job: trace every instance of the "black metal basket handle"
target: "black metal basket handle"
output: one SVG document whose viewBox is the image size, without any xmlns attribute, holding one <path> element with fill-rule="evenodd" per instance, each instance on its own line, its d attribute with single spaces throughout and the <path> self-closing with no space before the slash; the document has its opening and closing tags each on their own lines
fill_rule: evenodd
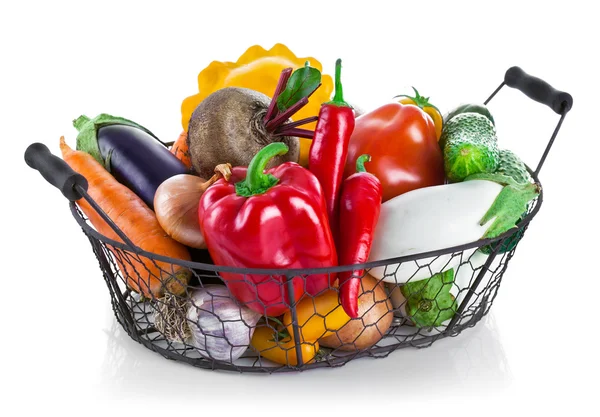
<svg viewBox="0 0 600 417">
<path fill-rule="evenodd" d="M 36 170 L 51 184 L 58 188 L 69 201 L 76 201 L 83 197 L 76 189 L 76 185 L 85 190 L 88 188 L 88 183 L 85 177 L 74 171 L 65 161 L 51 153 L 47 146 L 41 143 L 33 143 L 26 149 L 25 158 L 27 165 Z"/>
<path fill-rule="evenodd" d="M 101 208 L 87 193 L 88 185 L 87 179 L 82 175 L 76 172 L 62 159 L 52 154 L 46 145 L 39 143 L 33 143 L 25 150 L 25 160 L 28 166 L 36 170 L 51 184 L 58 188 L 67 199 L 72 202 L 84 198 L 125 243 L 129 246 L 129 249 L 135 253 L 140 253 L 141 250 L 131 241 Z"/>
<path fill-rule="evenodd" d="M 573 99 L 571 95 L 565 92 L 557 90 L 548 83 L 541 79 L 528 74 L 519 67 L 515 66 L 508 69 L 505 74 L 504 80 L 500 85 L 489 97 L 484 103 L 486 106 L 501 89 L 505 85 L 519 90 L 533 100 L 544 104 L 561 116 L 557 125 L 537 166 L 534 172 L 538 175 L 550 150 L 565 117 L 572 107 L 573 103 Z"/>
</svg>

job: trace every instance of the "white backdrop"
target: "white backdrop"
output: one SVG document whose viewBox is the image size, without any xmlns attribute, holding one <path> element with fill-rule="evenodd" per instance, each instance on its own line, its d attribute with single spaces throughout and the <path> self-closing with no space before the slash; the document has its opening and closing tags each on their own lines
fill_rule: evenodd
<svg viewBox="0 0 600 417">
<path fill-rule="evenodd" d="M 473 1 L 263 2 L 170 2 L 3 2 L 0 8 L 0 105 L 5 158 L 0 166 L 3 195 L 1 209 L 4 294 L 0 302 L 1 403 L 6 415 L 175 415 L 216 415 L 230 411 L 240 415 L 310 415 L 376 413 L 443 415 L 503 415 L 510 411 L 574 415 L 596 403 L 598 308 L 598 207 L 596 202 L 598 170 L 598 43 L 597 14 L 584 2 Z M 39 141 L 58 154 L 58 139 L 62 134 L 73 146 L 76 133 L 70 121 L 81 114 L 111 113 L 137 121 L 168 142 L 180 135 L 180 101 L 197 91 L 196 75 L 213 60 L 235 61 L 253 43 L 269 48 L 278 41 L 287 45 L 299 56 L 315 56 L 331 75 L 336 57 L 344 58 L 344 90 L 348 100 L 367 110 L 415 86 L 444 112 L 460 102 L 484 100 L 502 80 L 505 70 L 515 64 L 573 95 L 575 103 L 540 176 L 545 192 L 544 203 L 513 258 L 490 316 L 473 329 L 424 350 L 403 350 L 381 360 L 361 359 L 338 369 L 265 377 L 205 371 L 168 361 L 132 341 L 117 326 L 110 310 L 108 293 L 89 243 L 70 214 L 65 198 L 22 161 L 27 145 Z M 504 89 L 490 105 L 497 123 L 500 142 L 534 167 L 558 119 L 555 113 L 514 90 Z"/>
</svg>

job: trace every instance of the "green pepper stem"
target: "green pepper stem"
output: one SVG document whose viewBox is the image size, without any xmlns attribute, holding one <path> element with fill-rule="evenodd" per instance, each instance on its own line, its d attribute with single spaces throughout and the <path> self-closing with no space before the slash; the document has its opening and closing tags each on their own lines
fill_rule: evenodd
<svg viewBox="0 0 600 417">
<path fill-rule="evenodd" d="M 278 179 L 273 176 L 264 173 L 266 166 L 272 158 L 279 155 L 283 155 L 287 153 L 289 149 L 285 143 L 281 142 L 274 142 L 261 149 L 253 158 L 248 167 L 246 179 L 236 184 L 236 191 L 237 195 L 249 197 L 255 195 L 264 193 L 278 182 Z"/>
<path fill-rule="evenodd" d="M 336 59 L 335 78 L 335 92 L 334 96 L 332 100 L 325 104 L 331 104 L 344 107 L 351 107 L 343 100 L 343 89 L 341 81 L 341 59 Z"/>
<path fill-rule="evenodd" d="M 82 115 L 77 118 L 78 119 L 73 120 L 73 124 L 75 128 L 79 131 L 83 128 L 84 124 L 90 121 L 89 117 L 85 116 L 86 115 Z"/>
<path fill-rule="evenodd" d="M 357 158 L 356 165 L 356 172 L 367 172 L 364 166 L 365 162 L 370 162 L 371 160 L 371 156 L 367 154 L 363 154 Z"/>
</svg>

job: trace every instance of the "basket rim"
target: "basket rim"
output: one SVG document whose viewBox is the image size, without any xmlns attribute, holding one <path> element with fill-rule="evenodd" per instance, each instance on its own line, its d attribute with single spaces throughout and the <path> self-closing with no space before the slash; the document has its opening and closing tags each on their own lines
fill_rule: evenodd
<svg viewBox="0 0 600 417">
<path fill-rule="evenodd" d="M 123 250 L 158 261 L 180 265 L 188 268 L 216 272 L 221 272 L 243 274 L 261 274 L 294 276 L 320 274 L 335 273 L 360 269 L 367 269 L 412 261 L 420 259 L 435 257 L 452 253 L 458 253 L 465 250 L 483 246 L 503 240 L 524 229 L 531 221 L 540 209 L 543 201 L 543 188 L 536 173 L 526 165 L 528 171 L 541 190 L 535 201 L 535 205 L 529 214 L 515 227 L 494 238 L 481 239 L 464 244 L 441 249 L 358 264 L 342 265 L 329 267 L 311 268 L 251 268 L 223 266 L 173 258 L 146 251 L 136 246 L 130 246 L 124 243 L 116 241 L 101 234 L 94 229 L 82 218 L 74 201 L 69 201 L 70 211 L 86 234 L 104 243 Z"/>
</svg>

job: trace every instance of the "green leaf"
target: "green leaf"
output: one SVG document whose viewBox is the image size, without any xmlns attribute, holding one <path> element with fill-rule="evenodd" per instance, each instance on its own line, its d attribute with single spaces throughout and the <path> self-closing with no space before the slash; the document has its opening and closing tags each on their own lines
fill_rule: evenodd
<svg viewBox="0 0 600 417">
<path fill-rule="evenodd" d="M 444 322 L 453 317 L 458 307 L 454 296 L 450 293 L 454 280 L 454 269 L 449 270 L 435 275 L 427 279 L 407 283 L 401 287 L 401 291 L 407 300 L 406 306 L 406 310 L 411 319 L 417 327 L 427 328 L 439 326 Z"/>
<path fill-rule="evenodd" d="M 533 183 L 529 183 L 525 184 L 519 183 L 509 176 L 498 174 L 478 174 L 467 177 L 464 181 L 471 180 L 489 180 L 505 185 L 488 210 L 480 221 L 481 227 L 493 219 L 492 223 L 486 231 L 483 238 L 494 238 L 517 226 L 515 225 L 527 211 L 529 202 L 538 196 L 540 192 L 540 185 Z"/>
<path fill-rule="evenodd" d="M 321 83 L 321 72 L 315 68 L 309 66 L 307 61 L 305 66 L 294 71 L 287 83 L 286 87 L 282 92 L 277 99 L 277 106 L 280 112 L 285 111 L 303 98 L 307 97 L 317 89 Z"/>
</svg>

